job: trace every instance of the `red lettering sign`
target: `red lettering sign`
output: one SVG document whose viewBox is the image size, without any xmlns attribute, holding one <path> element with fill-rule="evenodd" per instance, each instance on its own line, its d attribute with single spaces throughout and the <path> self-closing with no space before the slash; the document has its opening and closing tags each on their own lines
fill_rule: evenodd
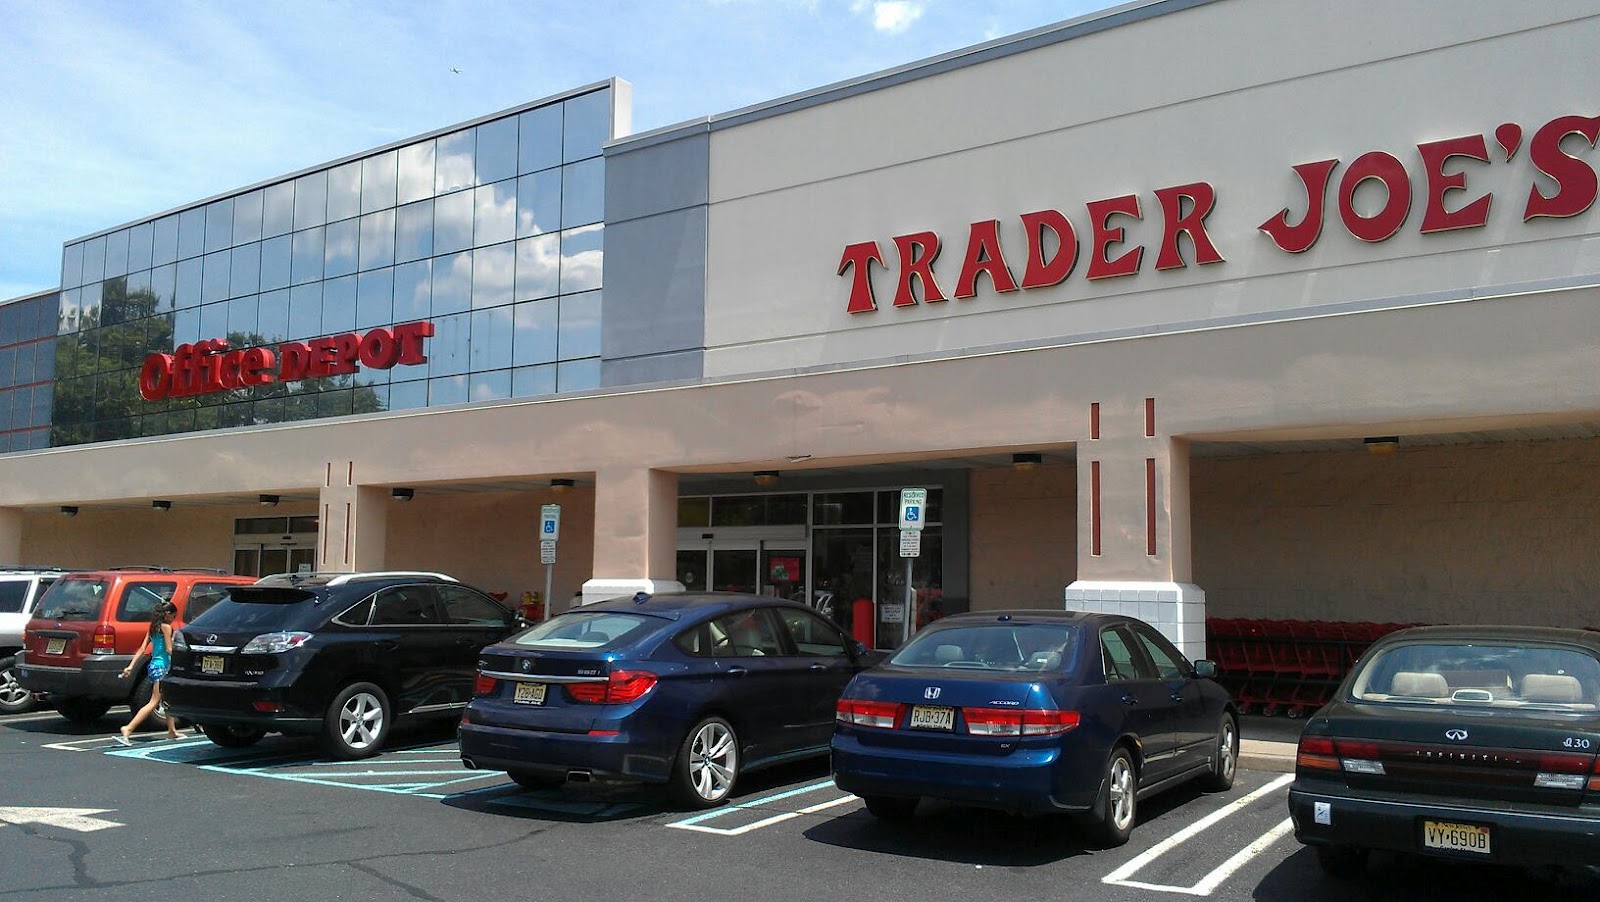
<svg viewBox="0 0 1600 902">
<path fill-rule="evenodd" d="M 138 377 L 140 396 L 148 400 L 197 395 L 303 379 L 355 374 L 363 365 L 371 369 L 388 369 L 398 365 L 416 365 L 428 362 L 422 342 L 436 333 L 432 322 L 420 321 L 371 330 L 364 335 L 349 333 L 314 339 L 309 342 L 284 342 L 275 351 L 264 346 L 232 351 L 226 339 L 208 339 L 178 346 L 173 353 L 148 354 Z"/>
</svg>

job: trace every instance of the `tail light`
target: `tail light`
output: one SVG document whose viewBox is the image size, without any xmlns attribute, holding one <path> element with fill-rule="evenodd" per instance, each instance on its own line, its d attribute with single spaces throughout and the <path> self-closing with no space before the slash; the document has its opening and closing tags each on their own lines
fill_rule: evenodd
<svg viewBox="0 0 1600 902">
<path fill-rule="evenodd" d="M 1590 775 L 1594 768 L 1589 755 L 1554 753 L 1540 755 L 1538 761 L 1538 772 L 1535 777 L 1534 786 L 1541 788 L 1581 790 L 1585 787 L 1586 777 L 1591 785 L 1595 782 Z"/>
<path fill-rule="evenodd" d="M 1600 757 L 1597 757 L 1592 769 L 1588 784 L 1589 791 L 1594 792 L 1600 792 Z"/>
<path fill-rule="evenodd" d="M 301 631 L 282 631 L 259 635 L 250 640 L 241 650 L 241 654 L 272 654 L 283 653 L 299 647 L 314 637 L 313 633 Z"/>
<path fill-rule="evenodd" d="M 1341 766 L 1335 752 L 1333 740 L 1329 737 L 1307 736 L 1303 735 L 1299 741 L 1296 760 L 1296 768 L 1339 771 Z"/>
<path fill-rule="evenodd" d="M 114 654 L 116 650 L 116 637 L 114 629 L 108 624 L 97 625 L 92 638 L 92 654 Z"/>
<path fill-rule="evenodd" d="M 836 704 L 836 721 L 843 724 L 883 729 L 894 729 L 905 706 L 898 703 L 842 698 Z"/>
<path fill-rule="evenodd" d="M 659 679 L 654 673 L 643 671 L 618 670 L 610 673 L 606 682 L 569 683 L 566 688 L 569 696 L 575 701 L 594 704 L 623 704 L 637 701 L 650 691 Z"/>
<path fill-rule="evenodd" d="M 498 682 L 492 677 L 480 673 L 476 677 L 474 685 L 474 696 L 486 696 L 494 693 Z"/>
<path fill-rule="evenodd" d="M 1370 741 L 1339 739 L 1334 741 L 1334 747 L 1343 769 L 1352 773 L 1381 776 L 1387 774 L 1384 765 L 1380 759 L 1381 755 L 1378 743 Z"/>
<path fill-rule="evenodd" d="M 1079 712 L 1071 710 L 1038 709 L 962 708 L 968 734 L 983 736 L 1043 736 L 1063 734 L 1077 727 L 1079 723 Z"/>
</svg>

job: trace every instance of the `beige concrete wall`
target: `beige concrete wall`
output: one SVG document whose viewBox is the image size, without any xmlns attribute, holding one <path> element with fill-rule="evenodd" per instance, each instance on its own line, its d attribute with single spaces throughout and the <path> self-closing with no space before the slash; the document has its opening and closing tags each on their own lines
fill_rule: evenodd
<svg viewBox="0 0 1600 902">
<path fill-rule="evenodd" d="M 1076 469 L 1070 466 L 1050 466 L 1028 471 L 1005 469 L 980 469 L 971 471 L 970 493 L 971 515 L 971 610 L 990 610 L 1006 608 L 1061 608 L 1063 588 L 1076 578 L 1077 562 L 1075 523 L 1077 512 Z"/>
<path fill-rule="evenodd" d="M 27 563 L 87 569 L 134 565 L 217 568 L 232 572 L 234 519 L 267 516 L 315 516 L 312 505 L 283 505 L 269 509 L 254 505 L 227 505 L 185 504 L 180 501 L 169 511 L 121 508 L 82 508 L 77 516 L 68 517 L 54 511 L 31 510 L 25 514 L 22 535 L 22 560 Z"/>
<path fill-rule="evenodd" d="M 546 503 L 560 503 L 563 507 L 552 591 L 558 613 L 593 574 L 593 493 L 580 488 L 557 497 L 544 492 L 511 492 L 448 494 L 418 493 L 412 502 L 391 505 L 387 520 L 388 541 L 385 559 L 387 568 L 443 571 L 488 592 L 508 592 L 508 602 L 517 603 L 525 590 L 544 591 L 545 569 L 541 564 L 538 539 L 539 507 Z"/>
<path fill-rule="evenodd" d="M 1387 456 L 1364 452 L 1287 454 L 1242 458 L 1193 460 L 1195 574 L 1212 616 L 1454 623 L 1513 623 L 1600 627 L 1600 439 L 1403 449 Z"/>
</svg>

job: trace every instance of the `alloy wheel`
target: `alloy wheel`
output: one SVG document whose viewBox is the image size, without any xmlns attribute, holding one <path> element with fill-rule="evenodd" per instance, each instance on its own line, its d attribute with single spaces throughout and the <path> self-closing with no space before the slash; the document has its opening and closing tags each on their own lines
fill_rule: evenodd
<svg viewBox="0 0 1600 902">
<path fill-rule="evenodd" d="M 699 796 L 708 801 L 721 800 L 731 789 L 738 770 L 738 753 L 733 733 L 720 722 L 707 722 L 695 734 L 691 747 L 689 770 L 694 789 Z"/>
<path fill-rule="evenodd" d="M 1234 726 L 1231 718 L 1226 718 L 1224 724 L 1219 741 L 1219 747 L 1220 763 L 1219 772 L 1223 779 L 1231 781 L 1236 765 L 1236 758 L 1234 753 L 1235 735 Z"/>
<path fill-rule="evenodd" d="M 1112 822 L 1115 828 L 1120 831 L 1128 829 L 1132 822 L 1135 800 L 1135 792 L 1133 784 L 1133 773 L 1131 765 L 1125 756 L 1118 756 L 1113 761 L 1109 777 L 1109 801 Z"/>
<path fill-rule="evenodd" d="M 0 672 L 0 709 L 11 710 L 25 706 L 31 700 L 31 693 L 17 681 L 14 669 L 8 667 Z"/>
<path fill-rule="evenodd" d="M 339 730 L 345 744 L 353 750 L 363 750 L 370 746 L 382 732 L 383 722 L 383 709 L 381 701 L 370 693 L 359 692 L 352 695 L 341 708 L 339 718 Z"/>
</svg>

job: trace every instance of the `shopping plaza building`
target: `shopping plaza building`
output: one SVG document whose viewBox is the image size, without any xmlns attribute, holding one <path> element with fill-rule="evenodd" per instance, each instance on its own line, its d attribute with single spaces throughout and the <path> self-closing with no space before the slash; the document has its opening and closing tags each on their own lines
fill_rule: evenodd
<svg viewBox="0 0 1600 902">
<path fill-rule="evenodd" d="M 65 242 L 60 289 L 0 306 L 0 537 L 0 559 L 83 567 L 142 563 L 262 572 L 302 569 L 441 569 L 496 593 L 544 592 L 540 508 L 561 504 L 551 593 L 558 604 L 682 587 L 768 592 L 810 601 L 891 646 L 907 617 L 1018 606 L 1127 611 L 1148 619 L 1198 657 L 1209 617 L 1600 625 L 1600 60 L 1600 3 L 1163 1 L 1140 2 L 872 75 L 642 134 L 630 134 L 630 85 L 605 81 Z M 918 556 L 902 559 L 898 499 L 906 487 L 930 492 Z"/>
</svg>

